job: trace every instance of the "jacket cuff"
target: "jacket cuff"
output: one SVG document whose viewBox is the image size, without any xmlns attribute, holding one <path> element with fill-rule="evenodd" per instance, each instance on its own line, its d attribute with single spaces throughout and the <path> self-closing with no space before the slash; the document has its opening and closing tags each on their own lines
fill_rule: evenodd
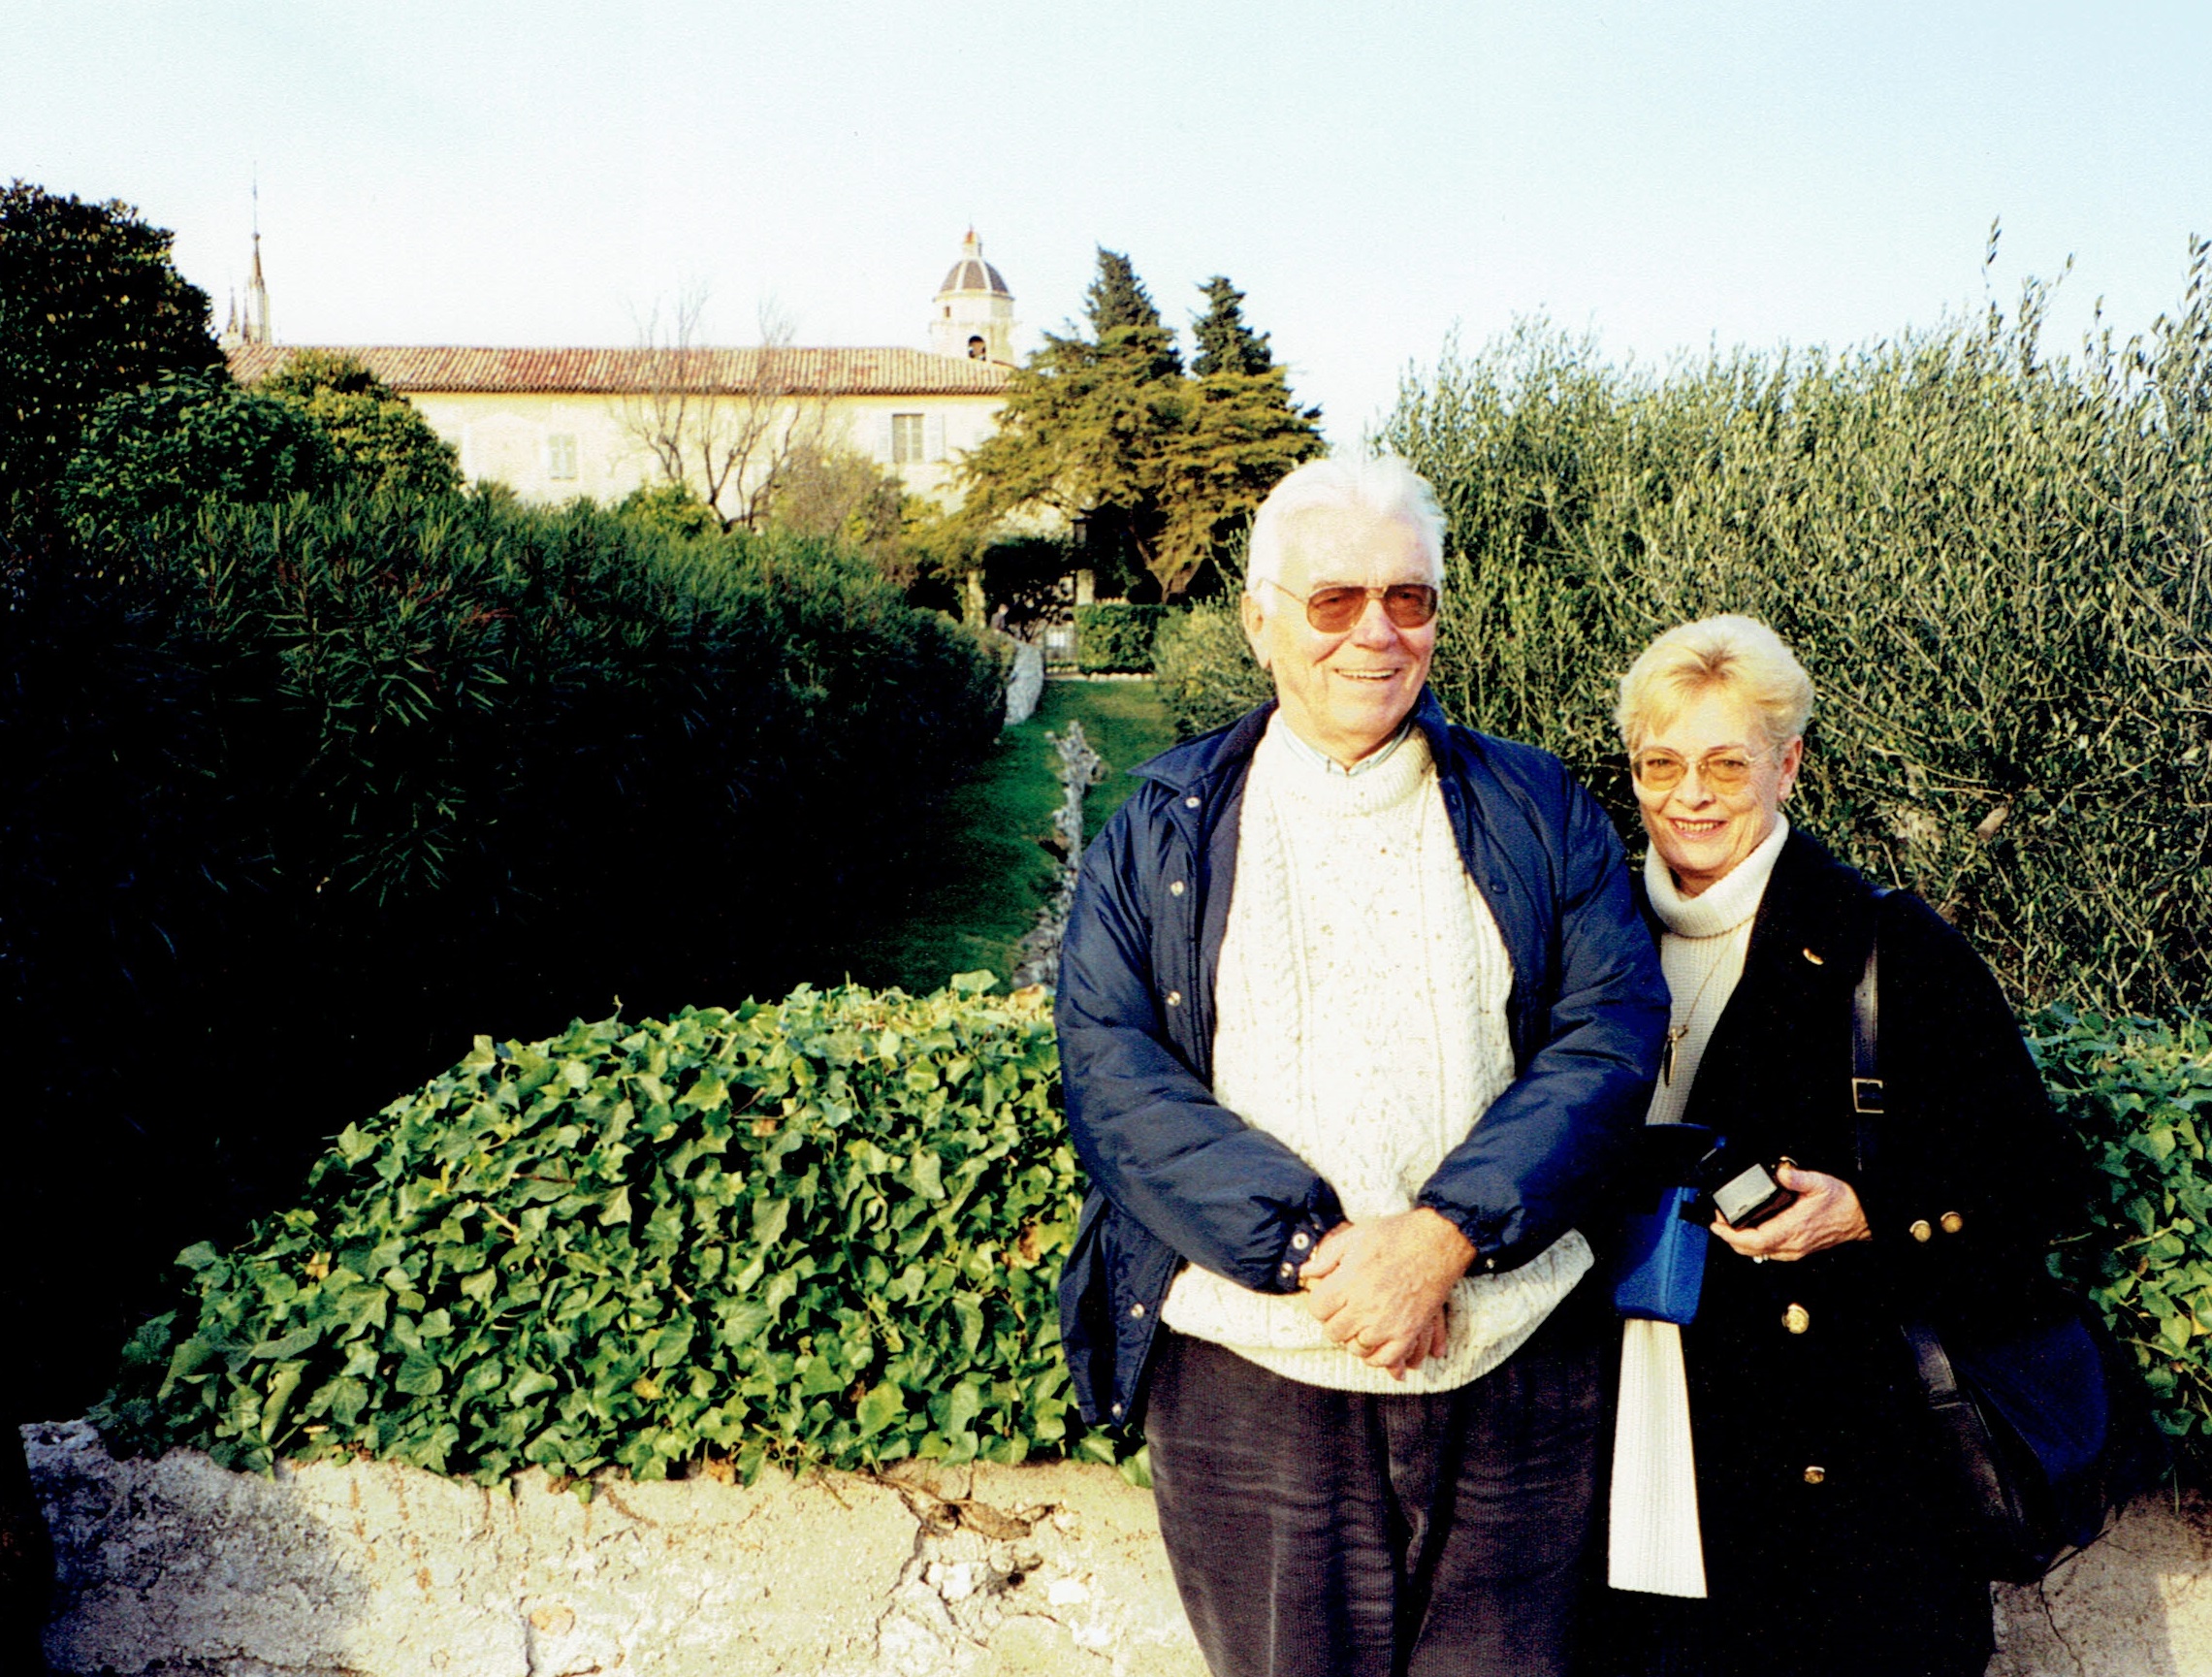
<svg viewBox="0 0 2212 1677">
<path fill-rule="evenodd" d="M 1325 1235 L 1344 1219 L 1335 1193 L 1325 1183 L 1319 1183 L 1304 1207 L 1293 1212 L 1287 1220 L 1284 1242 L 1268 1289 L 1279 1294 L 1299 1291 L 1298 1271 L 1311 1256 Z"/>
</svg>

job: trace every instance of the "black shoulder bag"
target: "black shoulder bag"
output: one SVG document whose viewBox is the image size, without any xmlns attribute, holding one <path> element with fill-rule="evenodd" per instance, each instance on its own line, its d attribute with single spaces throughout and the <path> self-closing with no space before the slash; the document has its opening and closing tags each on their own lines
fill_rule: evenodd
<svg viewBox="0 0 2212 1677">
<path fill-rule="evenodd" d="M 2093 1305 L 2051 1282 L 2066 1306 L 2047 1322 L 1989 1343 L 1943 1338 L 1930 1322 L 1909 1316 L 1902 1325 L 1943 1453 L 1954 1473 L 1969 1544 L 1988 1576 L 2013 1582 L 2032 1582 L 2102 1532 L 2113 1509 L 2158 1478 L 2162 1455 L 2138 1376 Z M 1853 995 L 1853 1101 L 1862 1178 L 1880 1146 L 1877 1121 L 1890 1118 L 1878 1063 L 1878 934 Z"/>
</svg>

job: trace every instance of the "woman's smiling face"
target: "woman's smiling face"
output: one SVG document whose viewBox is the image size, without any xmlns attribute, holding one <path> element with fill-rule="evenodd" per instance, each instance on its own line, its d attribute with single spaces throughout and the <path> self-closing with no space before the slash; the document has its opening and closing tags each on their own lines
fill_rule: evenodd
<svg viewBox="0 0 2212 1677">
<path fill-rule="evenodd" d="M 1673 872 L 1683 896 L 1695 896 L 1721 880 L 1759 846 L 1772 830 L 1776 812 L 1793 784 L 1802 760 L 1803 740 L 1796 736 L 1778 749 L 1768 743 L 1754 712 L 1730 691 L 1715 688 L 1694 698 L 1663 726 L 1648 732 L 1631 760 L 1655 753 L 1671 754 L 1686 767 L 1682 779 L 1665 790 L 1653 790 L 1639 777 L 1635 784 L 1643 822 L 1655 851 Z M 1748 780 L 1738 790 L 1723 792 L 1709 784 L 1710 762 L 1739 758 L 1749 765 Z"/>
</svg>

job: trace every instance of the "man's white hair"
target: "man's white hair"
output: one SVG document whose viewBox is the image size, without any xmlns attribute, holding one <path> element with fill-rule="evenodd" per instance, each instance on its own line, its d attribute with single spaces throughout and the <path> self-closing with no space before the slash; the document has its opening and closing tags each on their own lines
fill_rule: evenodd
<svg viewBox="0 0 2212 1677">
<path fill-rule="evenodd" d="M 1405 524 L 1415 532 L 1433 585 L 1442 586 L 1445 521 L 1430 485 L 1400 459 L 1393 455 L 1349 453 L 1307 462 L 1282 479 L 1260 508 L 1252 528 L 1246 569 L 1246 592 L 1260 597 L 1264 611 L 1268 602 L 1261 591 L 1265 583 L 1281 584 L 1288 528 L 1304 514 L 1325 509 L 1358 509 Z"/>
</svg>

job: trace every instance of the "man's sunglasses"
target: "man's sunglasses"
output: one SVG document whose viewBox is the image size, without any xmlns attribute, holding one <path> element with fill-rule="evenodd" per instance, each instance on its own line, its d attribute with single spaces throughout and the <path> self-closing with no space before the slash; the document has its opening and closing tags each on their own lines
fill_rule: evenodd
<svg viewBox="0 0 2212 1677">
<path fill-rule="evenodd" d="M 1416 629 L 1430 623 L 1435 616 L 1440 597 L 1437 588 L 1427 585 L 1397 584 L 1385 587 L 1327 586 L 1301 597 L 1268 577 L 1267 584 L 1303 604 L 1307 621 L 1314 629 L 1327 633 L 1340 633 L 1350 629 L 1358 622 L 1369 600 L 1381 598 L 1387 619 L 1397 629 Z"/>
<path fill-rule="evenodd" d="M 1737 751 L 1722 751 L 1706 755 L 1697 765 L 1701 784 L 1717 793 L 1730 794 L 1741 792 L 1748 786 L 1755 763 L 1768 753 L 1747 755 Z M 1688 768 L 1683 758 L 1670 752 L 1655 750 L 1639 753 L 1631 758 L 1632 773 L 1639 786 L 1653 792 L 1669 792 L 1683 780 Z"/>
</svg>

